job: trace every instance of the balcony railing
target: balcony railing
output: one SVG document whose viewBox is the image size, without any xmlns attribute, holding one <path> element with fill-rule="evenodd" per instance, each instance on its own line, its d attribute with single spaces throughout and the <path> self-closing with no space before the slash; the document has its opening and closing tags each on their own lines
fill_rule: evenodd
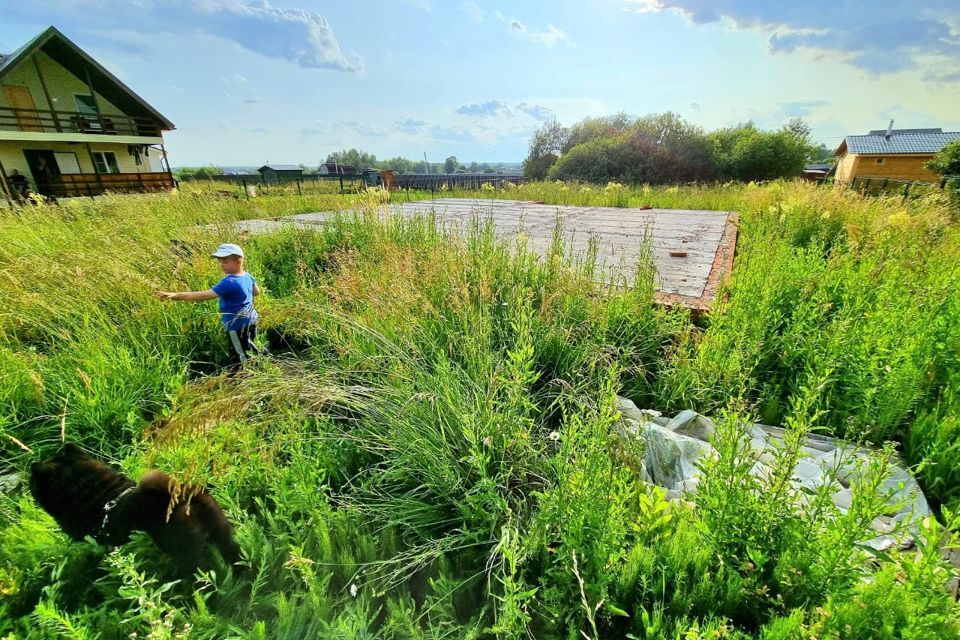
<svg viewBox="0 0 960 640">
<path fill-rule="evenodd" d="M 175 185 L 171 174 L 166 172 L 150 172 L 152 173 L 64 174 L 37 184 L 37 190 L 42 194 L 60 198 L 65 197 L 76 197 L 100 195 L 106 192 L 119 193 L 142 193 L 172 190 Z"/>
<path fill-rule="evenodd" d="M 20 109 L 0 106 L 0 130 L 15 131 L 55 133 L 70 133 L 159 137 L 161 133 L 158 121 L 149 118 L 120 115 L 98 115 L 78 112 Z"/>
</svg>

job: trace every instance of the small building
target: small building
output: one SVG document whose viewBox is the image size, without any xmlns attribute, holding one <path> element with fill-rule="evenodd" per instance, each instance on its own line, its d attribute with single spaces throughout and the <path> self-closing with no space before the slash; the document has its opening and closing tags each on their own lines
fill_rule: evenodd
<svg viewBox="0 0 960 640">
<path fill-rule="evenodd" d="M 855 179 L 870 179 L 916 181 L 932 183 L 939 181 L 939 177 L 925 166 L 941 149 L 952 141 L 960 139 L 960 132 L 945 132 L 938 128 L 916 129 L 892 129 L 892 120 L 887 130 L 874 130 L 865 135 L 846 136 L 835 152 L 837 160 L 835 178 L 837 182 L 850 183 Z"/>
<path fill-rule="evenodd" d="M 318 169 L 318 174 L 323 175 L 335 175 L 352 176 L 357 173 L 356 167 L 353 165 L 330 162 L 321 164 Z"/>
<path fill-rule="evenodd" d="M 261 177 L 261 181 L 267 184 L 275 184 L 286 181 L 295 181 L 303 178 L 303 168 L 298 165 L 289 165 L 274 164 L 261 166 L 258 171 Z"/>
<path fill-rule="evenodd" d="M 0 57 L 0 196 L 17 199 L 29 191 L 52 197 L 87 196 L 106 192 L 142 192 L 173 189 L 175 185 L 163 143 L 163 132 L 175 129 L 172 123 L 52 25 L 14 52 Z"/>
<path fill-rule="evenodd" d="M 801 172 L 800 177 L 802 180 L 813 181 L 821 181 L 830 173 L 834 166 L 833 164 L 823 163 L 812 163 L 805 165 Z"/>
</svg>

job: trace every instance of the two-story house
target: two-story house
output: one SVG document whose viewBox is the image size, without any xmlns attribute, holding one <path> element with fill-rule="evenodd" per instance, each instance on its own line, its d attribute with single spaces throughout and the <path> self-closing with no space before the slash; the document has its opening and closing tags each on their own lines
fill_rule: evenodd
<svg viewBox="0 0 960 640">
<path fill-rule="evenodd" d="M 171 122 L 54 27 L 50 27 L 8 56 L 0 54 L 0 188 L 8 198 L 14 198 L 28 189 L 40 194 L 56 197 L 95 195 L 107 191 L 125 193 L 173 189 L 174 184 L 161 133 L 175 129 Z"/>
</svg>

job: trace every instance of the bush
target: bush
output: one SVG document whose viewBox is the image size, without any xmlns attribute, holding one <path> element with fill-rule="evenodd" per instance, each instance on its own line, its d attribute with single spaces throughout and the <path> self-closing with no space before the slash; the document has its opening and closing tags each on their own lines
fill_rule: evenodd
<svg viewBox="0 0 960 640">
<path fill-rule="evenodd" d="M 809 142 L 809 128 L 800 120 L 793 121 L 778 131 L 759 131 L 752 123 L 707 134 L 672 112 L 645 116 L 632 121 L 624 114 L 600 118 L 587 118 L 566 129 L 553 120 L 536 132 L 530 143 L 530 152 L 524 164 L 528 177 L 603 183 L 612 180 L 625 182 L 658 184 L 710 180 L 717 178 L 740 180 L 768 180 L 799 175 L 803 165 L 814 151 Z"/>
</svg>

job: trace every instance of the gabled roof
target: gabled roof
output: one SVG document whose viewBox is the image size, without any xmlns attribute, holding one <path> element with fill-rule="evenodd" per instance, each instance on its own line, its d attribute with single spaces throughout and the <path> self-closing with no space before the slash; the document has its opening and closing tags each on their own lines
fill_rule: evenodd
<svg viewBox="0 0 960 640">
<path fill-rule="evenodd" d="M 290 165 L 272 164 L 264 165 L 256 171 L 261 172 L 266 169 L 271 169 L 275 171 L 301 171 L 304 169 L 298 165 Z"/>
<path fill-rule="evenodd" d="M 81 80 L 86 81 L 88 71 L 90 80 L 96 91 L 127 114 L 155 117 L 161 124 L 161 130 L 173 130 L 176 126 L 77 45 L 52 25 L 10 55 L 0 56 L 0 80 L 13 69 L 40 49 Z"/>
<path fill-rule="evenodd" d="M 952 141 L 960 139 L 960 132 L 944 132 L 940 129 L 908 130 L 893 130 L 888 138 L 885 131 L 879 130 L 866 135 L 847 136 L 837 149 L 835 155 L 839 156 L 847 152 L 854 154 L 878 154 L 882 155 L 909 154 L 935 154 Z"/>
</svg>

